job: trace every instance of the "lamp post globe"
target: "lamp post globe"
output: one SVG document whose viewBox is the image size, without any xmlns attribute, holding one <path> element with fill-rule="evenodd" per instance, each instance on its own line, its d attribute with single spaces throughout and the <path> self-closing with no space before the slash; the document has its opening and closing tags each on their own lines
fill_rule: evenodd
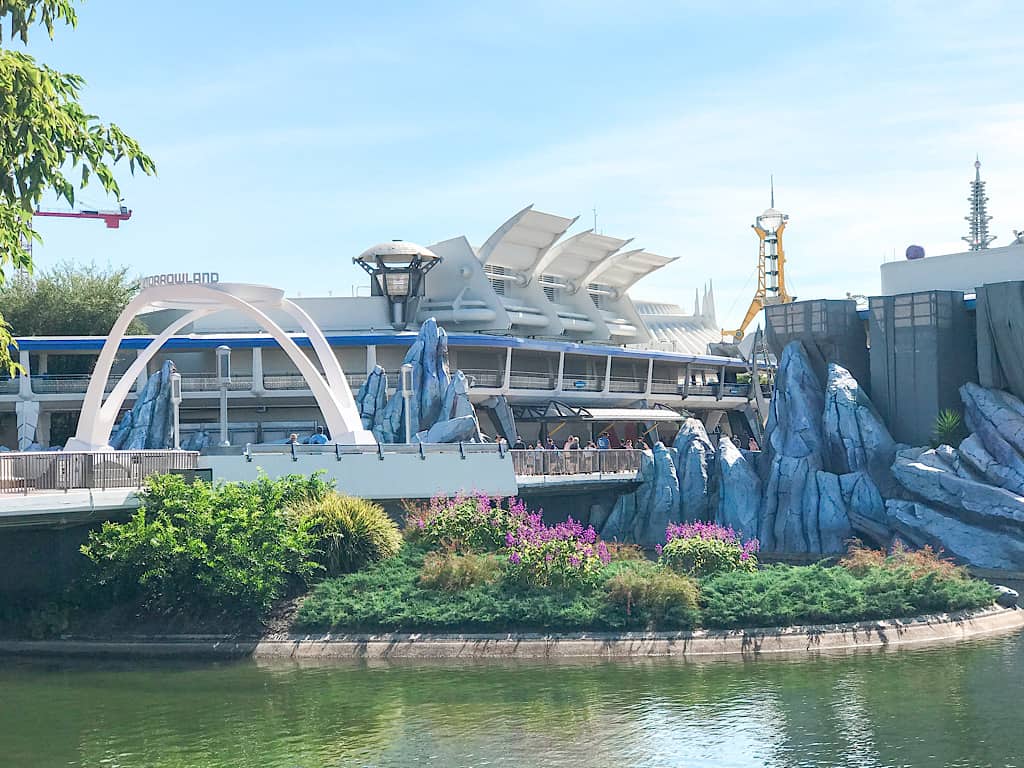
<svg viewBox="0 0 1024 768">
<path fill-rule="evenodd" d="M 407 241 L 395 240 L 378 244 L 368 249 L 352 260 L 371 276 L 371 295 L 387 297 L 389 304 L 391 322 L 394 330 L 405 330 L 410 322 L 414 321 L 419 299 L 423 294 L 424 276 L 440 262 L 441 258 L 427 248 Z"/>
</svg>

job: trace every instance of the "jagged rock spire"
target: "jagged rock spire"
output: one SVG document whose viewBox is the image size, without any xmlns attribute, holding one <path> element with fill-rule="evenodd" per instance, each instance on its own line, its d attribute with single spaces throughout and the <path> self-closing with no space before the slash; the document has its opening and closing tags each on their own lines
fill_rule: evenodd
<svg viewBox="0 0 1024 768">
<path fill-rule="evenodd" d="M 981 180 L 980 173 L 981 162 L 976 156 L 975 166 L 976 172 L 975 180 L 971 182 L 971 194 L 968 199 L 970 206 L 970 213 L 965 219 L 969 224 L 969 235 L 962 238 L 969 246 L 969 250 L 974 251 L 987 249 L 989 244 L 997 238 L 989 235 L 988 225 L 992 217 L 987 214 L 987 205 L 988 199 L 985 195 L 985 182 Z"/>
</svg>

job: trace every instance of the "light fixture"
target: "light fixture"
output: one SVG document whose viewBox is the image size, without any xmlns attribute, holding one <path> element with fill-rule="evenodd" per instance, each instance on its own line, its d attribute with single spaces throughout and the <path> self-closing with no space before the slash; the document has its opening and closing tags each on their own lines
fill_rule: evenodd
<svg viewBox="0 0 1024 768">
<path fill-rule="evenodd" d="M 410 322 L 414 321 L 419 298 L 423 295 L 424 276 L 442 259 L 427 248 L 405 241 L 395 240 L 390 242 L 381 243 L 367 250 L 353 260 L 372 277 L 371 294 L 377 296 L 383 295 L 389 300 L 392 327 L 396 330 L 405 330 Z"/>
<path fill-rule="evenodd" d="M 170 375 L 170 399 L 173 409 L 173 446 L 174 450 L 180 450 L 180 405 L 182 401 L 181 374 L 174 370 Z"/>
<path fill-rule="evenodd" d="M 768 208 L 761 215 L 757 217 L 757 225 L 768 234 L 772 234 L 776 232 L 788 218 L 788 216 L 773 208 Z"/>
</svg>

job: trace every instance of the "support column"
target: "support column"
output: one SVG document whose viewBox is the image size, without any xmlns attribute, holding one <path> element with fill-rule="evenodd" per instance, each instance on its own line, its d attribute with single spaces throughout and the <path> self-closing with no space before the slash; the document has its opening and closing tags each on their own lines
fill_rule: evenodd
<svg viewBox="0 0 1024 768">
<path fill-rule="evenodd" d="M 368 377 L 373 372 L 377 362 L 376 345 L 367 345 L 366 350 L 366 373 Z"/>
<path fill-rule="evenodd" d="M 555 390 L 558 391 L 562 391 L 563 387 L 564 365 L 565 352 L 559 352 L 559 359 L 557 376 Z"/>
<path fill-rule="evenodd" d="M 36 433 L 35 441 L 44 449 L 48 449 L 51 445 L 51 421 L 52 413 L 49 411 L 40 411 L 37 418 Z"/>
<path fill-rule="evenodd" d="M 138 375 L 137 379 L 136 388 L 137 392 L 141 393 L 144 389 L 148 381 L 148 366 L 144 366 Z M 145 350 L 136 350 L 136 355 L 137 359 L 143 356 Z"/>
<path fill-rule="evenodd" d="M 510 389 L 511 372 L 512 360 L 512 349 L 510 346 L 506 351 L 506 357 L 503 384 L 503 390 L 507 393 Z"/>
<path fill-rule="evenodd" d="M 39 364 L 38 369 L 38 373 L 42 375 L 48 373 L 48 353 L 44 352 L 40 352 L 38 355 L 38 360 Z"/>
<path fill-rule="evenodd" d="M 612 365 L 612 356 L 608 355 L 606 359 L 606 368 L 604 382 L 604 386 L 603 391 L 608 394 L 611 390 L 610 388 L 610 384 Z"/>
<path fill-rule="evenodd" d="M 652 395 L 653 375 L 653 358 L 650 358 L 648 364 L 648 368 L 646 386 L 644 391 L 645 395 L 649 397 Z"/>
<path fill-rule="evenodd" d="M 252 349 L 252 362 L 251 366 L 252 374 L 252 385 L 251 390 L 256 395 L 262 395 L 266 393 L 264 386 L 264 378 L 262 352 L 262 348 L 255 346 Z"/>
<path fill-rule="evenodd" d="M 34 399 L 31 387 L 31 378 L 32 372 L 30 364 L 30 353 L 26 350 L 19 350 L 19 363 L 25 371 L 19 379 L 19 396 L 25 400 L 30 400 Z"/>
</svg>

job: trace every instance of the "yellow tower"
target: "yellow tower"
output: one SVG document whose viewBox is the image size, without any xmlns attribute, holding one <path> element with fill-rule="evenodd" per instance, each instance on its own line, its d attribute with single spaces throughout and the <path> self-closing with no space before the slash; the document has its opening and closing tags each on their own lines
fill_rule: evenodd
<svg viewBox="0 0 1024 768">
<path fill-rule="evenodd" d="M 752 226 L 759 238 L 758 285 L 743 320 L 735 331 L 722 330 L 723 339 L 732 334 L 734 344 L 738 342 L 744 337 L 747 326 L 765 306 L 789 303 L 793 301 L 786 288 L 785 279 L 785 259 L 782 237 L 789 217 L 774 208 L 774 191 L 772 178 L 771 193 L 771 206 L 760 215 Z"/>
</svg>

